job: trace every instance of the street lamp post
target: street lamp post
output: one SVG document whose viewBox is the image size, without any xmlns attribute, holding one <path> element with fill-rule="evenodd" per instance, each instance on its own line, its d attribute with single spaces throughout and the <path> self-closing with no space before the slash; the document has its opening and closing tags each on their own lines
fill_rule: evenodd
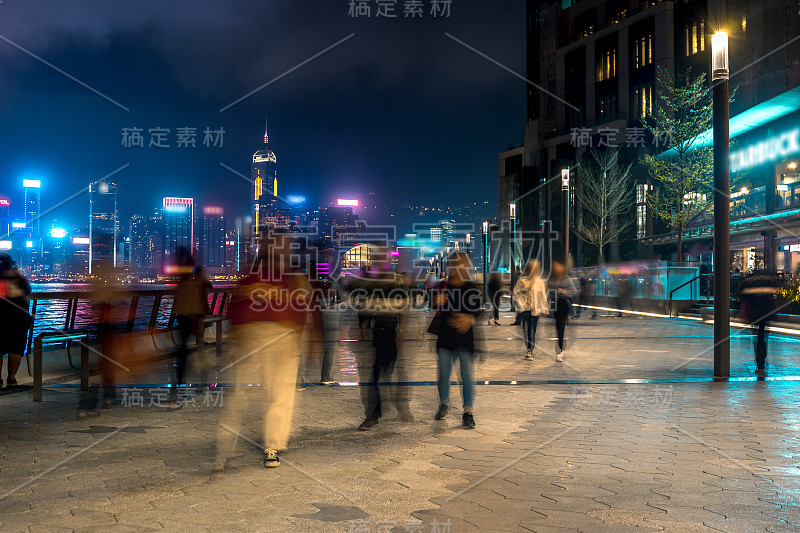
<svg viewBox="0 0 800 533">
<path fill-rule="evenodd" d="M 561 170 L 562 186 L 562 258 L 565 268 L 569 268 L 569 176 L 570 172 L 569 167 Z"/>
<path fill-rule="evenodd" d="M 516 234 L 516 203 L 510 203 L 509 208 L 511 224 L 510 253 L 510 291 L 513 292 L 515 280 L 516 252 L 515 248 Z M 512 300 L 512 306 L 513 304 L 513 298 Z"/>
<path fill-rule="evenodd" d="M 714 377 L 730 377 L 730 276 L 729 272 L 730 254 L 730 190 L 729 167 L 729 93 L 728 36 L 723 32 L 718 32 L 712 36 L 713 138 L 714 208 Z"/>
<path fill-rule="evenodd" d="M 484 306 L 488 299 L 488 259 L 487 255 L 488 247 L 488 234 L 489 224 L 487 220 L 482 223 L 482 233 L 483 255 L 483 300 Z"/>
</svg>

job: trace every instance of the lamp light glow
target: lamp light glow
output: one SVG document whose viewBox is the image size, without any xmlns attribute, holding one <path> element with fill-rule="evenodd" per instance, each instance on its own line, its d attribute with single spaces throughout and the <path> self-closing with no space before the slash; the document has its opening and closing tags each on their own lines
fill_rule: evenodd
<svg viewBox="0 0 800 533">
<path fill-rule="evenodd" d="M 65 229 L 61 228 L 52 228 L 50 231 L 50 235 L 51 237 L 59 239 L 65 237 L 67 233 Z"/>
<path fill-rule="evenodd" d="M 713 35 L 711 40 L 712 48 L 712 81 L 717 80 L 729 79 L 728 44 L 728 35 L 724 32 L 718 32 Z"/>
<path fill-rule="evenodd" d="M 562 185 L 562 189 L 568 189 L 569 187 L 569 175 L 570 173 L 569 168 L 565 168 L 561 170 Z"/>
<path fill-rule="evenodd" d="M 514 203 L 510 203 L 509 205 L 510 213 L 510 217 L 511 219 L 515 219 L 516 217 L 516 204 Z"/>
</svg>

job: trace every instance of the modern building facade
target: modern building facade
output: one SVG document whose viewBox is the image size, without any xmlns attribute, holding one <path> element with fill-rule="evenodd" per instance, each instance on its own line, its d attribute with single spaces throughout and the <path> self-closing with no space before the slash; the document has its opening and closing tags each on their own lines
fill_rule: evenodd
<svg viewBox="0 0 800 533">
<path fill-rule="evenodd" d="M 118 232 L 116 196 L 117 185 L 113 182 L 100 181 L 89 184 L 89 202 L 90 206 L 89 219 L 89 236 L 90 240 L 89 253 L 89 275 L 93 274 L 97 263 L 101 261 L 107 262 L 116 267 L 117 239 Z"/>
<path fill-rule="evenodd" d="M 183 246 L 191 252 L 195 250 L 195 206 L 193 198 L 181 197 L 164 197 L 162 208 L 164 227 L 164 264 L 169 263 L 177 248 Z"/>
<path fill-rule="evenodd" d="M 199 262 L 207 268 L 213 273 L 222 273 L 226 264 L 226 221 L 224 211 L 222 207 L 212 206 L 203 206 L 202 211 L 200 234 Z"/>
<path fill-rule="evenodd" d="M 23 216 L 22 220 L 25 224 L 28 236 L 33 239 L 38 239 L 40 236 L 40 221 L 39 219 L 41 211 L 41 180 L 27 179 L 23 179 L 23 186 L 24 197 L 23 210 Z"/>
<path fill-rule="evenodd" d="M 269 139 L 265 124 L 264 145 L 261 149 L 254 153 L 251 168 L 251 178 L 253 183 L 251 194 L 250 203 L 252 207 L 251 211 L 254 228 L 254 234 L 258 234 L 261 229 L 260 225 L 262 217 L 260 213 L 261 203 L 261 199 L 264 194 L 270 197 L 277 198 L 278 194 L 277 186 L 277 161 L 275 153 L 268 146 Z"/>
<path fill-rule="evenodd" d="M 693 76 L 710 71 L 711 34 L 720 29 L 729 34 L 731 87 L 737 89 L 731 107 L 731 172 L 741 171 L 738 194 L 731 197 L 733 262 L 743 263 L 745 257 L 761 256 L 776 266 L 788 266 L 800 260 L 779 254 L 794 243 L 790 235 L 761 217 L 777 216 L 800 206 L 793 198 L 800 152 L 792 125 L 797 123 L 800 98 L 800 42 L 797 38 L 800 21 L 796 4 L 785 0 L 767 0 L 757 3 L 740 0 L 619 0 L 607 2 L 594 0 L 547 2 L 528 0 L 527 9 L 527 97 L 525 135 L 520 168 L 515 150 L 501 154 L 499 180 L 501 225 L 509 198 L 517 196 L 517 221 L 524 229 L 536 230 L 548 219 L 558 231 L 561 226 L 561 170 L 570 167 L 572 229 L 580 219 L 581 207 L 573 191 L 581 185 L 574 169 L 589 149 L 620 150 L 623 161 L 634 163 L 631 186 L 636 189 L 630 215 L 636 220 L 624 242 L 605 251 L 608 260 L 674 256 L 676 233 L 651 213 L 644 196 L 659 185 L 639 162 L 645 154 L 659 154 L 658 139 L 644 130 L 643 125 L 656 110 L 661 87 L 659 72 L 678 77 L 690 70 Z M 712 248 L 711 220 L 698 220 L 683 245 L 688 259 L 709 262 Z M 570 242 L 575 265 L 592 262 L 586 245 L 573 236 Z M 781 225 L 792 224 L 792 215 L 783 215 Z"/>
</svg>

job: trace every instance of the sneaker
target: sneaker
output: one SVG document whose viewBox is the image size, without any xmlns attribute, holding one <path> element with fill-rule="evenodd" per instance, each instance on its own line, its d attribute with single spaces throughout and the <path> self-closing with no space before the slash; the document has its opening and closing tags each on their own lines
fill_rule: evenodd
<svg viewBox="0 0 800 533">
<path fill-rule="evenodd" d="M 271 449 L 266 449 L 264 453 L 265 453 L 264 462 L 264 468 L 273 468 L 279 466 L 280 462 L 277 450 Z"/>
<path fill-rule="evenodd" d="M 755 372 L 756 375 L 762 377 L 767 375 L 766 369 L 762 369 L 757 369 Z"/>
<path fill-rule="evenodd" d="M 556 354 L 556 361 L 559 362 L 564 362 L 563 351 L 562 351 Z"/>
<path fill-rule="evenodd" d="M 449 409 L 449 407 L 445 404 L 440 404 L 439 409 L 435 415 L 435 419 L 437 420 L 441 420 L 445 419 L 448 413 Z"/>
<path fill-rule="evenodd" d="M 18 383 L 16 379 L 10 378 L 8 380 L 7 378 L 6 384 L 7 388 L 12 388 L 16 387 Z"/>
<path fill-rule="evenodd" d="M 526 359 L 524 360 L 533 360 L 533 350 L 531 349 L 530 348 L 527 352 L 527 353 L 524 358 Z"/>
<path fill-rule="evenodd" d="M 471 412 L 464 412 L 462 418 L 462 424 L 465 429 L 474 429 L 476 426 L 473 416 Z"/>
<path fill-rule="evenodd" d="M 79 409 L 77 413 L 76 420 L 83 420 L 100 416 L 98 412 L 94 410 L 83 409 Z"/>
<path fill-rule="evenodd" d="M 105 398 L 103 401 L 103 408 L 106 409 L 110 409 L 112 408 L 114 404 L 114 400 L 110 398 Z"/>
<path fill-rule="evenodd" d="M 335 381 L 331 378 L 325 378 L 320 381 L 320 383 L 323 385 L 331 385 L 335 383 Z"/>
<path fill-rule="evenodd" d="M 366 418 L 358 428 L 358 430 L 363 431 L 369 431 L 379 424 L 379 419 L 375 417 Z"/>
</svg>

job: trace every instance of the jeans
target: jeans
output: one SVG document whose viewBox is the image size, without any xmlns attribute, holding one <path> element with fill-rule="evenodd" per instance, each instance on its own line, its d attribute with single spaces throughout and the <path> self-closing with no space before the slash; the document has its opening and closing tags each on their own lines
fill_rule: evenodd
<svg viewBox="0 0 800 533">
<path fill-rule="evenodd" d="M 569 309 L 566 301 L 561 298 L 556 299 L 555 320 L 555 324 L 558 341 L 558 348 L 563 351 L 564 347 L 564 340 L 565 326 L 566 326 Z"/>
<path fill-rule="evenodd" d="M 532 315 L 531 311 L 523 311 L 521 314 L 521 322 L 526 349 L 531 350 L 535 347 L 535 337 L 538 324 L 539 316 Z"/>
<path fill-rule="evenodd" d="M 440 403 L 449 405 L 450 378 L 452 372 L 453 364 L 456 359 L 460 359 L 460 368 L 462 384 L 462 388 L 463 406 L 465 410 L 471 410 L 473 406 L 476 386 L 474 376 L 474 355 L 466 349 L 451 350 L 443 348 L 438 348 L 438 387 Z"/>
</svg>

